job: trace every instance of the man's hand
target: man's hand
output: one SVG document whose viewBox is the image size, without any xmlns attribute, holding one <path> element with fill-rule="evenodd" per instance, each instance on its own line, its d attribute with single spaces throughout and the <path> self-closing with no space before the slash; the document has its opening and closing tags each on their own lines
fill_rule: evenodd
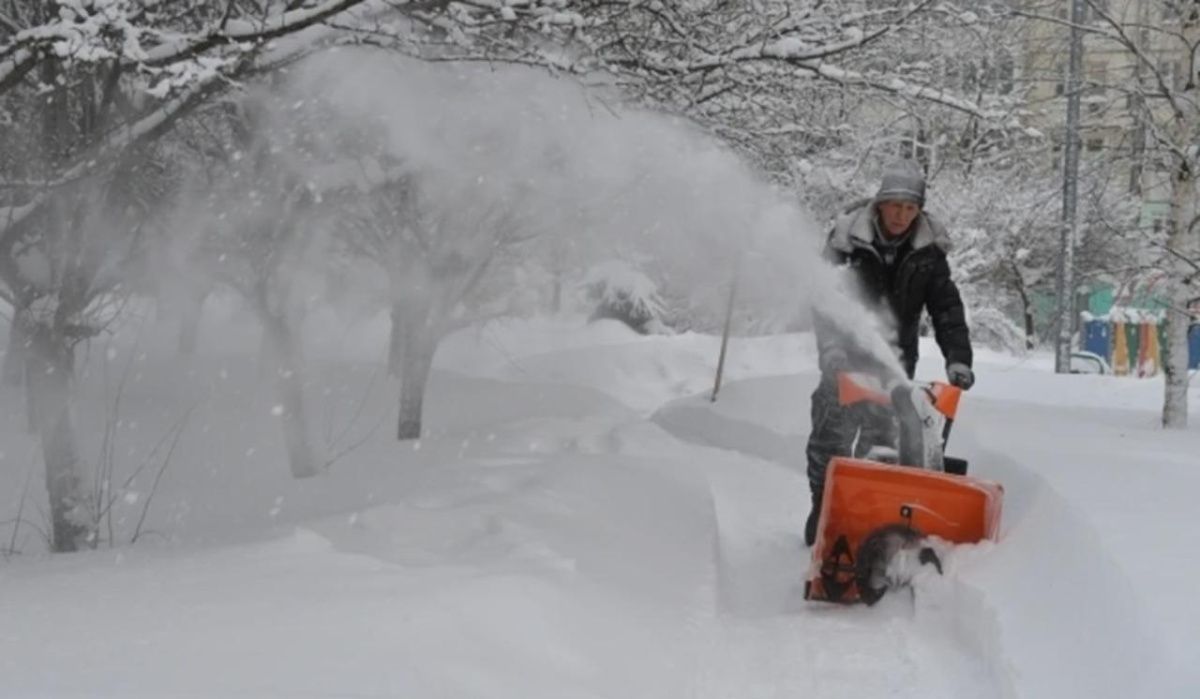
<svg viewBox="0 0 1200 699">
<path fill-rule="evenodd" d="M 975 379 L 972 369 L 964 364 L 955 362 L 947 365 L 947 375 L 949 383 L 964 390 L 969 390 L 974 383 Z"/>
</svg>

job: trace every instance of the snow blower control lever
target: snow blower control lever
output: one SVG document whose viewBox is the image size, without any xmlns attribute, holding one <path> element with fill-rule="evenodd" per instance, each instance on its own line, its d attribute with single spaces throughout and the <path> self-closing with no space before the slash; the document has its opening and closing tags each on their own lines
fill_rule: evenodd
<svg viewBox="0 0 1200 699">
<path fill-rule="evenodd" d="M 902 383 L 887 391 L 875 376 L 857 373 L 845 373 L 838 376 L 839 402 L 843 405 L 867 402 L 892 408 L 898 428 L 898 443 L 894 452 L 886 447 L 867 457 L 885 462 L 962 475 L 967 471 L 967 460 L 945 456 L 944 452 L 963 391 L 958 387 L 938 382 L 924 384 Z"/>
</svg>

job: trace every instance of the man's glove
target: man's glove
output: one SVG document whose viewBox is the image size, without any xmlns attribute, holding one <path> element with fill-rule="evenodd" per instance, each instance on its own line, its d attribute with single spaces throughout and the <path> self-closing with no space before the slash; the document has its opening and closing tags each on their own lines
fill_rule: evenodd
<svg viewBox="0 0 1200 699">
<path fill-rule="evenodd" d="M 947 375 L 949 383 L 964 390 L 969 390 L 974 383 L 975 379 L 972 369 L 966 365 L 961 363 L 956 362 L 947 365 Z"/>
</svg>

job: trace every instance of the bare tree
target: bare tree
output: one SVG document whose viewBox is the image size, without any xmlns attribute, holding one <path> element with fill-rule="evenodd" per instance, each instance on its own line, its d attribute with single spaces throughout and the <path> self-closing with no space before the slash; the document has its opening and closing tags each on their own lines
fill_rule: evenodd
<svg viewBox="0 0 1200 699">
<path fill-rule="evenodd" d="M 1088 0 L 1088 23 L 1080 28 L 1090 43 L 1120 57 L 1097 83 L 1118 99 L 1133 125 L 1129 156 L 1134 189 L 1148 199 L 1155 198 L 1168 203 L 1167 237 L 1161 248 L 1160 265 L 1169 272 L 1169 283 L 1164 372 L 1165 386 L 1162 420 L 1164 427 L 1178 429 L 1186 426 L 1188 414 L 1188 333 L 1200 294 L 1200 77 L 1197 52 L 1200 45 L 1200 5 L 1180 0 L 1149 0 L 1142 2 L 1103 2 Z M 1066 19 L 1047 13 L 1039 13 L 1037 4 L 1027 15 L 1047 23 L 1066 26 Z"/>
<path fill-rule="evenodd" d="M 1049 328 L 1038 326 L 1034 305 L 1034 294 L 1052 294 L 1058 234 L 1059 173 L 1047 163 L 1040 166 L 1040 160 L 1031 156 L 1018 167 L 980 172 L 969 178 L 944 178 L 937 191 L 947 223 L 959 233 L 960 241 L 950 255 L 971 309 L 973 335 L 985 340 L 1004 338 L 1010 318 L 1019 318 L 1019 342 L 1002 341 L 1009 349 L 1034 348 Z M 1077 255 L 1081 282 L 1118 280 L 1140 271 L 1136 263 L 1138 253 L 1145 245 L 1144 233 L 1137 228 L 1137 201 L 1115 177 L 1110 161 L 1098 159 L 1088 163 L 1080 180 L 1082 237 Z"/>
<path fill-rule="evenodd" d="M 183 116 L 225 87 L 229 80 L 249 74 L 268 40 L 299 31 L 358 3 L 345 2 L 291 3 L 290 11 L 250 2 L 198 2 L 181 11 L 157 2 L 104 3 L 10 2 L 0 47 L 0 99 L 15 128 L 8 132 L 22 146 L 9 151 L 3 164 L 0 215 L 0 278 L 14 315 L 14 341 L 22 348 L 31 421 L 42 442 L 50 500 L 54 551 L 70 551 L 95 544 L 96 513 L 87 511 L 88 473 L 78 453 L 72 419 L 76 345 L 97 334 L 111 317 L 113 294 L 121 289 L 122 276 L 143 250 L 152 200 L 166 194 L 155 189 L 168 180 L 156 169 L 155 142 Z"/>
<path fill-rule="evenodd" d="M 75 345 L 96 333 L 104 320 L 95 311 L 105 305 L 114 270 L 121 268 L 112 251 L 132 251 L 142 228 L 120 218 L 134 212 L 115 196 L 130 173 L 151 175 L 147 153 L 187 115 L 233 87 L 330 44 L 363 42 L 386 22 L 395 47 L 414 53 L 450 44 L 477 58 L 499 52 L 510 43 L 490 20 L 500 9 L 453 3 L 393 3 L 382 0 L 199 0 L 187 3 L 135 0 L 98 3 L 60 0 L 10 0 L 0 21 L 0 115 L 8 124 L 0 135 L 7 145 L 0 157 L 0 285 L 14 317 L 12 343 L 19 351 L 6 355 L 6 375 L 26 374 L 33 424 L 43 439 L 56 551 L 74 550 L 94 540 L 88 515 L 78 510 L 86 500 L 85 473 L 75 450 L 70 414 Z M 545 19 L 549 7 L 535 0 L 504 25 L 509 31 L 527 25 L 553 29 L 556 24 Z M 98 227 L 96 212 L 108 210 L 119 224 Z M 119 232 L 118 241 L 103 240 L 100 229 Z"/>
<path fill-rule="evenodd" d="M 351 216 L 347 242 L 361 257 L 377 262 L 388 279 L 392 329 L 388 358 L 390 371 L 401 378 L 400 412 L 397 433 L 399 439 L 415 439 L 421 436 L 423 398 L 438 342 L 449 333 L 495 311 L 500 288 L 491 282 L 515 261 L 514 248 L 536 235 L 525 219 L 527 211 L 517 196 L 501 200 L 491 191 L 472 192 L 470 185 L 432 173 L 400 171 L 382 174 Z"/>
<path fill-rule="evenodd" d="M 427 60 L 503 60 L 558 68 L 629 91 L 633 98 L 684 113 L 759 154 L 778 171 L 787 171 L 792 144 L 814 150 L 837 128 L 821 127 L 809 138 L 800 95 L 813 95 L 827 115 L 845 107 L 837 95 L 842 87 L 931 104 L 991 124 L 1009 114 L 1003 100 L 981 103 L 926 76 L 918 51 L 901 61 L 872 65 L 855 57 L 889 57 L 885 43 L 926 17 L 969 24 L 974 20 L 947 4 L 923 0 L 905 7 L 865 0 L 802 0 L 664 5 L 660 3 L 541 0 L 519 3 L 395 3 L 384 0 L 201 0 L 183 4 L 146 0 L 93 3 L 58 0 L 11 0 L 0 27 L 0 108 L 14 126 L 3 135 L 14 147 L 0 155 L 0 281 L 13 312 L 15 346 L 30 348 L 26 363 L 32 416 L 44 443 L 56 530 L 55 549 L 72 550 L 87 543 L 87 517 L 75 514 L 84 473 L 73 450 L 69 414 L 74 347 L 103 325 L 97 309 L 105 306 L 125 264 L 113 256 L 140 248 L 146 231 L 117 184 L 138 173 L 154 181 L 148 153 L 188 115 L 229 90 L 325 46 L 350 43 L 379 45 Z M 404 313 L 422 338 L 435 337 L 454 313 L 447 300 L 474 289 L 492 268 L 477 252 L 449 249 L 430 252 L 412 274 L 458 280 Z M 466 212 L 435 204 L 425 230 L 432 236 L 464 240 L 447 232 L 520 231 L 506 219 L 512 211 L 486 208 Z M 306 210 L 308 193 L 283 179 L 270 197 L 295 217 Z M 432 355 L 430 346 L 420 346 L 412 356 Z M 98 226 L 97 210 L 115 224 Z M 111 230 L 118 240 L 105 240 L 99 230 Z"/>
</svg>

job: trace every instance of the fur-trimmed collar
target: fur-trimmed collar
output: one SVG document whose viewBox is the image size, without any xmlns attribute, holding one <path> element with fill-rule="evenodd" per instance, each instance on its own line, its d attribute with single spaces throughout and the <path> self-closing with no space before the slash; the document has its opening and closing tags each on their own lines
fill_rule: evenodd
<svg viewBox="0 0 1200 699">
<path fill-rule="evenodd" d="M 842 252 L 848 253 L 857 247 L 873 248 L 875 237 L 875 209 L 873 200 L 867 199 L 855 203 L 844 212 L 836 221 L 829 242 L 830 246 Z M 915 230 L 912 234 L 912 247 L 914 251 L 932 245 L 947 253 L 951 250 L 952 245 L 946 228 L 922 210 L 914 223 Z"/>
</svg>

